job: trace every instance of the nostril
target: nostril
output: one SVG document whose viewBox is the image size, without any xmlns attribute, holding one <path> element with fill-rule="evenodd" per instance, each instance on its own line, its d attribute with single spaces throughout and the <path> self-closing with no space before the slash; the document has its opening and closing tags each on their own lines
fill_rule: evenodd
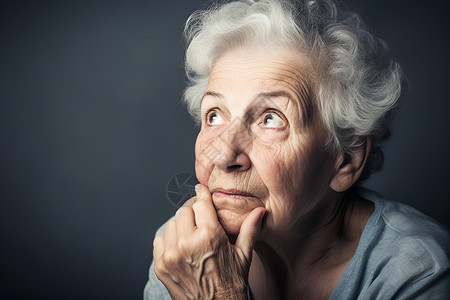
<svg viewBox="0 0 450 300">
<path fill-rule="evenodd" d="M 227 167 L 227 171 L 235 171 L 240 169 L 244 166 L 237 164 L 236 165 L 232 165 Z"/>
</svg>

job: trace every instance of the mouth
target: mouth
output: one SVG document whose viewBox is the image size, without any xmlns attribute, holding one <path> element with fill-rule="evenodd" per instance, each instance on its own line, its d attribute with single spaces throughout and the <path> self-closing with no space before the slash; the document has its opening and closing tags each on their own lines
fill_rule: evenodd
<svg viewBox="0 0 450 300">
<path fill-rule="evenodd" d="M 243 197 L 247 198 L 252 197 L 256 197 L 252 194 L 247 192 L 234 189 L 224 189 L 219 188 L 211 190 L 211 194 L 212 194 L 217 197 L 237 198 L 241 198 Z"/>
<path fill-rule="evenodd" d="M 234 189 L 215 188 L 211 190 L 213 204 L 216 210 L 219 221 L 227 234 L 230 238 L 239 234 L 241 225 L 248 214 L 254 209 L 258 207 L 264 207 L 263 202 L 258 197 L 251 193 L 245 191 Z"/>
<path fill-rule="evenodd" d="M 263 202 L 255 195 L 251 193 L 245 191 L 234 189 L 229 189 L 217 188 L 211 190 L 211 192 L 213 203 L 217 211 L 224 211 L 222 210 L 234 211 L 235 213 L 244 214 L 249 212 L 253 209 L 259 206 L 264 206 Z"/>
</svg>

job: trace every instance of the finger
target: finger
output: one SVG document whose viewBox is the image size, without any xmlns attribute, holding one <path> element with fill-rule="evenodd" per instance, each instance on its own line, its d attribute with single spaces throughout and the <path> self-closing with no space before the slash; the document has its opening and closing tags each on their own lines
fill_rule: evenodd
<svg viewBox="0 0 450 300">
<path fill-rule="evenodd" d="M 161 236 L 156 236 L 153 241 L 153 257 L 155 261 L 159 259 L 162 256 L 164 248 L 163 241 L 163 237 Z"/>
<path fill-rule="evenodd" d="M 189 199 L 184 203 L 182 207 L 192 207 L 192 206 L 195 202 L 197 197 L 195 196 Z"/>
<path fill-rule="evenodd" d="M 175 219 L 171 219 L 166 225 L 165 229 L 164 230 L 163 240 L 164 248 L 164 252 L 170 251 L 174 251 L 176 248 L 177 239 L 176 224 Z"/>
<path fill-rule="evenodd" d="M 191 233 L 196 230 L 195 220 L 195 216 L 192 207 L 184 206 L 177 210 L 175 217 L 176 226 L 176 230 L 178 238 L 178 239 L 183 238 L 188 238 Z"/>
<path fill-rule="evenodd" d="M 156 236 L 153 242 L 153 255 L 154 271 L 155 275 L 159 278 L 163 278 L 162 277 L 166 270 L 164 264 L 163 260 L 164 248 L 163 237 L 161 236 Z"/>
<path fill-rule="evenodd" d="M 198 228 L 199 227 L 212 225 L 216 226 L 218 222 L 217 214 L 213 204 L 210 192 L 208 188 L 204 185 L 198 184 L 196 187 L 197 199 L 195 203 L 194 203 L 192 207 L 194 211 L 195 217 L 195 222 Z"/>
<path fill-rule="evenodd" d="M 243 251 L 245 258 L 248 259 L 251 257 L 252 251 L 256 240 L 259 234 L 261 228 L 262 220 L 265 214 L 266 210 L 262 207 L 254 208 L 251 213 L 246 217 L 241 226 L 239 234 L 236 241 L 235 246 Z"/>
</svg>

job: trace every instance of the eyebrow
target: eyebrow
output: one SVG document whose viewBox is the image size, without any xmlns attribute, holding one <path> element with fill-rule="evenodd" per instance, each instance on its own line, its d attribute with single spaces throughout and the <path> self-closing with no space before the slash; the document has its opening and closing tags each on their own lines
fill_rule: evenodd
<svg viewBox="0 0 450 300">
<path fill-rule="evenodd" d="M 291 99 L 294 98 L 289 93 L 282 90 L 278 90 L 280 91 L 267 92 L 263 92 L 258 94 L 255 99 L 265 97 L 269 98 L 284 97 Z"/>
<path fill-rule="evenodd" d="M 255 98 L 252 100 L 252 104 L 255 101 L 266 98 L 270 98 L 285 97 L 289 99 L 290 99 L 294 98 L 289 93 L 279 90 L 281 91 L 268 92 L 264 92 L 257 94 Z M 224 100 L 224 96 L 220 93 L 211 91 L 206 91 L 202 98 L 205 98 L 206 96 L 210 96 Z"/>
<path fill-rule="evenodd" d="M 224 100 L 224 96 L 220 93 L 215 92 L 211 91 L 206 91 L 202 98 L 202 101 L 206 96 L 210 96 L 218 98 L 221 100 Z"/>
</svg>

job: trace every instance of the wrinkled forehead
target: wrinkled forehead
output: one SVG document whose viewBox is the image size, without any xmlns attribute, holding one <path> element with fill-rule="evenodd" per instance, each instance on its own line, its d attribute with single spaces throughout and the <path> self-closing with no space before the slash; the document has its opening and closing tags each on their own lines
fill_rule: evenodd
<svg viewBox="0 0 450 300">
<path fill-rule="evenodd" d="M 255 80 L 274 80 L 295 85 L 299 80 L 303 81 L 312 70 L 311 64 L 309 58 L 301 52 L 293 49 L 276 47 L 265 47 L 260 49 L 246 48 L 241 48 L 230 50 L 223 55 L 215 62 L 210 75 L 210 79 L 217 79 L 223 76 L 229 76 L 232 72 L 234 77 L 238 77 L 240 73 L 253 76 Z"/>
<path fill-rule="evenodd" d="M 289 97 L 297 103 L 302 121 L 310 121 L 312 117 L 312 91 L 311 87 L 312 69 L 309 58 L 301 52 L 293 49 L 277 47 L 264 47 L 266 48 L 254 49 L 241 48 L 229 51 L 217 60 L 212 69 L 208 84 L 208 90 L 218 91 L 222 93 L 237 93 L 244 90 L 250 93 L 258 94 L 262 92 L 268 93 L 281 91 L 289 95 Z"/>
</svg>

